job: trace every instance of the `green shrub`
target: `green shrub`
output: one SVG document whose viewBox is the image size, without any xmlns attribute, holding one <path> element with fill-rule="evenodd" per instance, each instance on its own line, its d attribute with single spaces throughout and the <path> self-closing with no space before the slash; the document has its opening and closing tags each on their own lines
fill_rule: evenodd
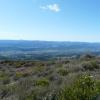
<svg viewBox="0 0 100 100">
<path fill-rule="evenodd" d="M 22 67 L 23 63 L 24 62 L 15 62 L 16 69 L 17 68 L 18 68 Z"/>
<path fill-rule="evenodd" d="M 97 84 L 96 80 L 93 79 L 92 76 L 88 75 L 84 75 L 82 76 L 70 87 L 65 87 L 57 94 L 57 98 L 60 98 L 57 100 L 93 100 L 93 99 L 96 95 L 100 93 L 98 86 L 95 84 Z"/>
<path fill-rule="evenodd" d="M 40 72 L 44 71 L 45 67 L 43 66 L 38 66 L 36 67 L 35 68 L 35 72 Z"/>
<path fill-rule="evenodd" d="M 63 69 L 59 69 L 58 72 L 60 75 L 64 76 L 68 75 L 68 71 L 66 69 L 62 68 Z"/>
<path fill-rule="evenodd" d="M 91 61 L 87 63 L 85 63 L 83 64 L 83 68 L 86 70 L 91 70 L 89 71 L 94 70 L 99 68 L 99 65 L 95 62 L 97 61 Z"/>
<path fill-rule="evenodd" d="M 2 82 L 4 84 L 8 84 L 10 81 L 9 75 L 7 73 L 3 72 L 0 71 L 0 82 Z"/>
<path fill-rule="evenodd" d="M 91 65 L 96 69 L 99 69 L 99 66 L 97 62 L 95 61 L 91 61 Z"/>
<path fill-rule="evenodd" d="M 30 74 L 23 72 L 16 72 L 15 77 L 16 78 L 20 78 L 28 76 Z"/>
<path fill-rule="evenodd" d="M 37 96 L 35 92 L 36 91 L 33 91 L 25 97 L 24 100 L 37 100 Z"/>
<path fill-rule="evenodd" d="M 83 55 L 79 58 L 86 60 L 90 60 L 94 58 L 95 58 L 95 56 L 91 54 L 86 54 L 84 55 Z"/>
<path fill-rule="evenodd" d="M 41 78 L 41 79 L 36 80 L 35 85 L 38 86 L 43 86 L 41 87 L 49 86 L 49 80 L 45 78 Z"/>
<path fill-rule="evenodd" d="M 96 81 L 92 78 L 93 77 L 89 75 L 85 75 L 81 77 L 76 83 L 74 89 L 75 87 L 75 94 L 78 96 L 76 97 L 80 99 L 83 98 L 83 100 L 90 100 L 95 96 L 98 91 L 97 92 Z"/>
</svg>

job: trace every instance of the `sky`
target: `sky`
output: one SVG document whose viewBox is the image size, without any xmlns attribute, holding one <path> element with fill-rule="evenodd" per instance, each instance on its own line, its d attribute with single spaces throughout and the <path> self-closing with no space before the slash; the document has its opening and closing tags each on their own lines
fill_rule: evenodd
<svg viewBox="0 0 100 100">
<path fill-rule="evenodd" d="M 0 0 L 0 40 L 25 40 L 37 40 L 56 41 L 72 41 L 91 42 L 100 42 L 100 0 Z"/>
</svg>

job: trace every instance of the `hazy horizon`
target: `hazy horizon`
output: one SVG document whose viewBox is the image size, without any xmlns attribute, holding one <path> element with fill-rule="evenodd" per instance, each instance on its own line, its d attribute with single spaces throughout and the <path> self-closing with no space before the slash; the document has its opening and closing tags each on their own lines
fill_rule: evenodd
<svg viewBox="0 0 100 100">
<path fill-rule="evenodd" d="M 33 41 L 34 43 L 34 41 L 41 42 L 66 42 L 79 43 L 99 43 L 100 45 L 100 42 L 87 41 L 70 41 L 64 40 L 66 41 L 62 40 L 34 40 L 22 39 L 0 39 L 0 41 L 27 41 L 25 42 L 31 41 L 29 42 Z"/>
<path fill-rule="evenodd" d="M 28 0 L 1 0 L 0 3 L 0 40 L 31 40 L 50 41 L 63 41 L 82 42 L 100 42 L 100 15 L 99 10 L 100 12 L 100 5 L 99 7 L 100 1 L 98 0 L 53 0 Z"/>
</svg>

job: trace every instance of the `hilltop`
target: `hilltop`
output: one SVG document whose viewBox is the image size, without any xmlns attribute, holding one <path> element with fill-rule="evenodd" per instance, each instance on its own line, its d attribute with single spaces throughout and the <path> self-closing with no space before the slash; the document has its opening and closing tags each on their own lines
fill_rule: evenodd
<svg viewBox="0 0 100 100">
<path fill-rule="evenodd" d="M 0 61 L 0 100 L 100 100 L 100 58 L 95 56 L 87 55 L 83 56 L 80 56 L 82 57 L 75 59 L 77 58 L 68 58 L 56 60 L 40 61 L 33 60 L 29 61 L 16 61 L 8 60 L 10 61 L 4 60 L 6 61 Z"/>
</svg>

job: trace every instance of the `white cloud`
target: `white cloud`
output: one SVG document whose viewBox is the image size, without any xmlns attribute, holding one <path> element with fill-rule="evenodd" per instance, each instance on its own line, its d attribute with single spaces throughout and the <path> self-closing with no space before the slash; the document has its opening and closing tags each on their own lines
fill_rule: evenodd
<svg viewBox="0 0 100 100">
<path fill-rule="evenodd" d="M 44 10 L 49 10 L 55 12 L 59 12 L 60 10 L 60 8 L 58 4 L 49 4 L 51 5 L 41 6 L 39 7 Z"/>
</svg>

